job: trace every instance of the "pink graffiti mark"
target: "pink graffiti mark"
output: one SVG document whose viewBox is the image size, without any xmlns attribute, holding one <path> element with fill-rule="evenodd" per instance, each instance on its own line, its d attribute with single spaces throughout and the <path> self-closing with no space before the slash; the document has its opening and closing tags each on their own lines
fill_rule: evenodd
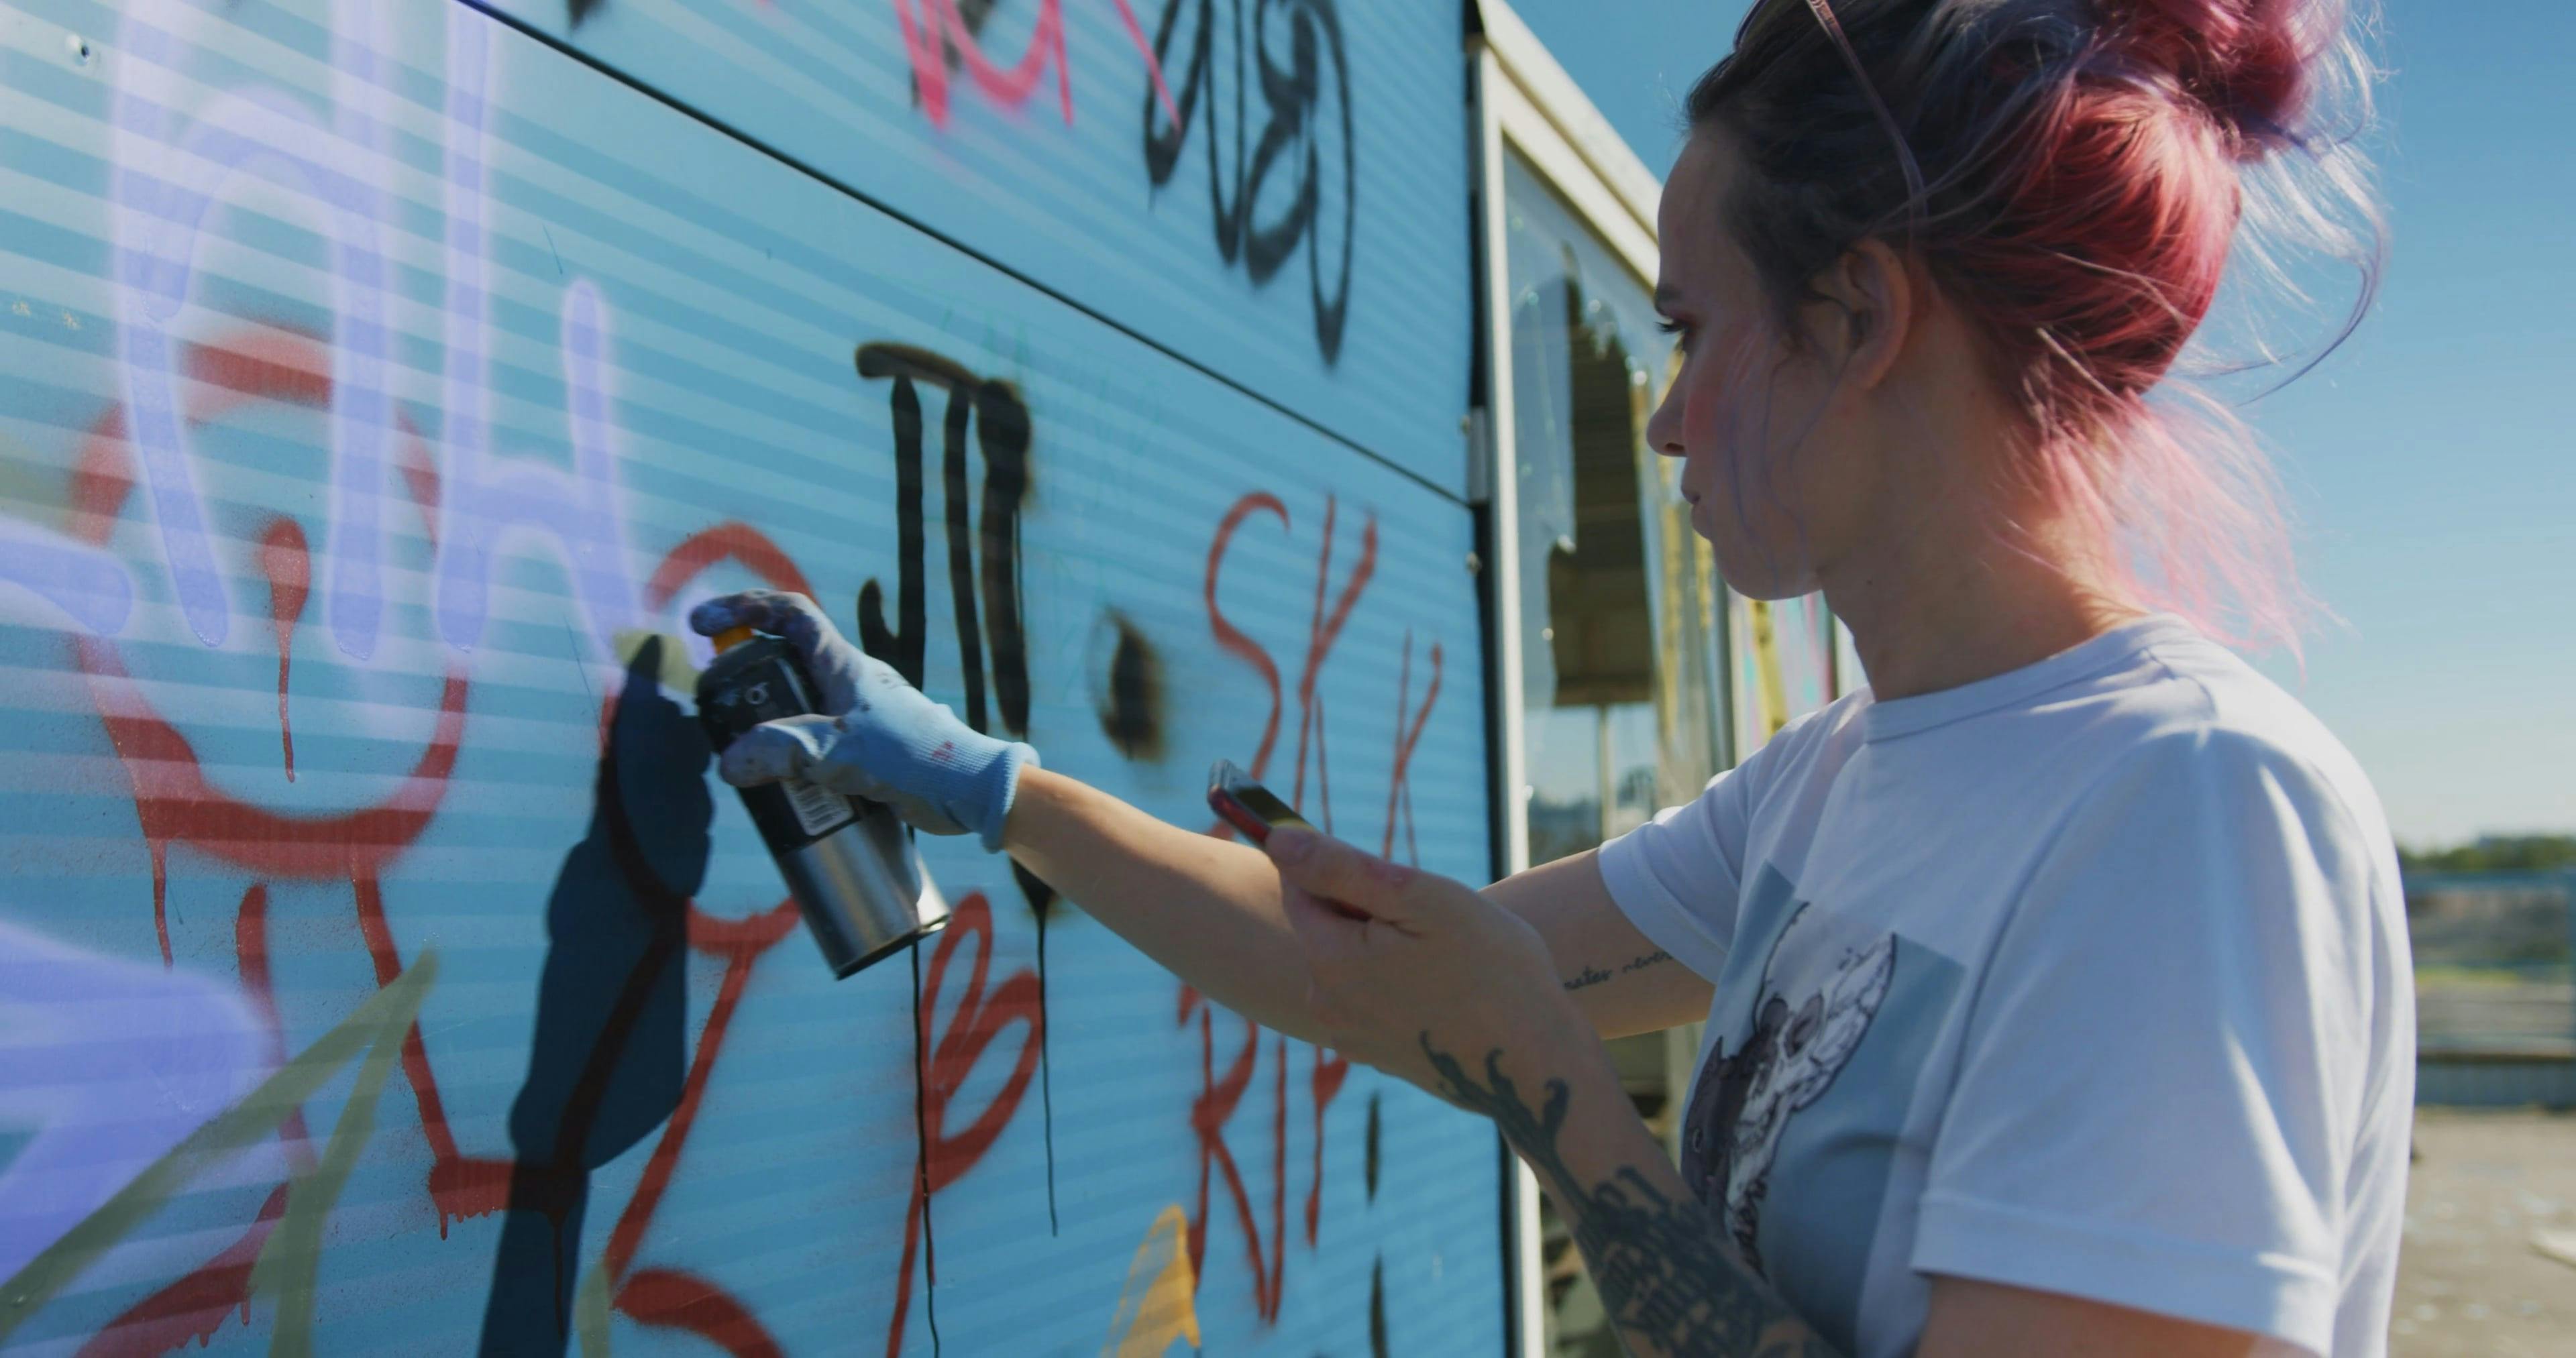
<svg viewBox="0 0 2576 1358">
<path fill-rule="evenodd" d="M 1421 706 L 1411 711 L 1411 722 L 1407 725 L 1414 638 L 1408 629 L 1405 639 L 1396 706 L 1396 741 L 1380 857 L 1392 858 L 1399 811 L 1403 812 L 1409 858 L 1419 863 L 1418 847 L 1414 841 L 1409 796 L 1409 775 L 1411 759 L 1440 691 L 1443 655 L 1437 642 L 1430 649 L 1430 675 Z M 1318 1242 L 1323 1172 L 1325 1110 L 1343 1087 L 1350 1070 L 1349 1058 L 1327 1053 L 1319 1046 L 1316 1050 L 1311 1085 L 1314 1125 L 1314 1168 L 1305 1210 L 1306 1238 L 1310 1247 Z"/>
<path fill-rule="evenodd" d="M 281 1184 L 263 1203 L 250 1230 L 203 1265 L 124 1312 L 76 1350 L 79 1358 L 143 1358 L 180 1349 L 192 1340 L 201 1346 L 210 1344 L 228 1314 L 238 1311 L 242 1325 L 250 1322 L 250 1274 L 262 1247 L 283 1213 L 289 1188 Z"/>
<path fill-rule="evenodd" d="M 258 559 L 270 585 L 271 607 L 278 648 L 278 706 L 285 778 L 294 782 L 294 752 L 289 711 L 289 680 L 293 631 L 307 600 L 310 583 L 310 558 L 303 530 L 292 518 L 278 517 L 263 532 Z"/>
<path fill-rule="evenodd" d="M 1280 1038 L 1273 1132 L 1274 1195 L 1270 1247 L 1266 1249 L 1237 1163 L 1223 1132 L 1250 1085 L 1258 1052 L 1259 1028 L 1245 1019 L 1245 1043 L 1220 1081 L 1213 1062 L 1213 1010 L 1192 987 L 1182 986 L 1178 1021 L 1198 1015 L 1202 1029 L 1202 1090 L 1191 1108 L 1192 1126 L 1200 1141 L 1201 1183 L 1189 1239 L 1194 1269 L 1203 1263 L 1212 1182 L 1221 1175 L 1242 1229 L 1262 1317 L 1274 1321 L 1284 1298 L 1284 1210 L 1288 1040 Z M 1308 749 L 1313 748 L 1322 821 L 1330 829 L 1329 775 L 1320 676 L 1376 569 L 1379 533 L 1373 516 L 1363 524 L 1358 556 L 1339 592 L 1330 587 L 1338 501 L 1328 496 L 1305 657 L 1297 687 L 1301 710 L 1292 803 L 1302 805 Z M 1219 647 L 1253 668 L 1270 691 L 1271 705 L 1251 765 L 1256 778 L 1266 769 L 1282 725 L 1285 696 L 1280 669 L 1267 650 L 1226 617 L 1216 602 L 1222 566 L 1237 533 L 1254 514 L 1267 514 L 1290 526 L 1286 505 L 1274 494 L 1253 491 L 1240 497 L 1221 518 L 1211 543 L 1202 593 L 1211 628 Z M 1408 631 L 1400 670 L 1394 754 L 1382 855 L 1392 855 L 1399 809 L 1407 818 L 1408 851 L 1419 861 L 1410 833 L 1409 770 L 1413 753 L 1439 695 L 1443 655 L 1436 642 L 1431 649 L 1431 674 L 1419 709 L 1410 707 L 1413 639 Z M 1303 1214 L 1308 1246 L 1319 1241 L 1326 1110 L 1347 1084 L 1350 1060 L 1317 1046 L 1308 1080 L 1314 1131 L 1313 1169 Z M 1207 833 L 1228 838 L 1233 829 L 1219 820 Z"/>
<path fill-rule="evenodd" d="M 642 1324 L 695 1332 L 737 1358 L 777 1358 L 782 1350 L 757 1319 L 721 1287 L 682 1271 L 657 1268 L 628 1271 L 676 1170 L 678 1161 L 702 1104 L 707 1082 L 749 979 L 761 956 L 794 931 L 799 915 L 792 899 L 746 919 L 728 920 L 706 915 L 691 901 L 687 913 L 688 942 L 695 950 L 725 959 L 725 974 L 699 1040 L 678 1103 L 662 1131 L 634 1193 L 613 1230 L 602 1260 L 614 1291 L 613 1306 Z"/>
<path fill-rule="evenodd" d="M 193 1342 L 209 1344 L 228 1314 L 238 1311 L 241 1323 L 249 1325 L 250 1271 L 285 1209 L 288 1187 L 282 1184 L 270 1194 L 243 1235 L 199 1267 L 127 1309 L 78 1349 L 79 1358 L 114 1358 L 165 1353 Z M 272 1036 L 271 1062 L 283 1066 L 287 1056 L 282 1028 L 278 1020 L 268 960 L 266 883 L 248 886 L 237 911 L 235 932 L 238 966 L 245 989 L 269 1025 Z M 300 1107 L 287 1115 L 279 1131 L 296 1174 L 310 1172 L 314 1162 L 307 1124 Z"/>
<path fill-rule="evenodd" d="M 452 666 L 443 685 L 432 741 L 394 794 L 377 805 L 334 816 L 298 817 L 267 811 L 213 787 L 192 744 L 143 697 L 111 643 L 78 636 L 74 654 L 130 782 L 152 861 L 155 927 L 165 965 L 173 961 L 166 920 L 167 847 L 179 842 L 264 875 L 307 880 L 345 877 L 351 882 L 357 919 L 380 987 L 399 976 L 403 964 L 385 910 L 380 874 L 422 834 L 443 799 L 461 745 L 468 684 Z M 740 921 L 708 916 L 689 903 L 690 945 L 726 959 L 726 974 L 683 1086 L 683 1094 L 611 1239 L 611 1276 L 624 1274 L 672 1177 L 736 1007 L 758 958 L 794 929 L 792 902 Z M 248 1320 L 250 1270 L 284 1209 L 287 1188 L 279 1186 L 242 1237 L 201 1266 L 127 1310 L 84 1345 L 83 1354 L 155 1354 L 210 1338 L 235 1308 Z M 258 329 L 188 351 L 187 371 L 196 381 L 186 415 L 201 425 L 255 399 L 326 408 L 332 398 L 328 347 L 305 335 Z M 512 1162 L 462 1154 L 451 1131 L 420 1029 L 414 1023 L 399 1054 L 433 1155 L 427 1184 L 443 1238 L 450 1220 L 486 1215 L 506 1205 Z M 641 1323 L 691 1330 L 742 1358 L 769 1358 L 778 1348 L 747 1310 L 713 1285 L 673 1270 L 643 1269 L 624 1279 L 615 1304 Z M 135 487 L 136 473 L 120 407 L 95 420 L 73 476 L 70 522 L 75 536 L 104 545 Z M 651 577 L 656 608 L 714 561 L 738 559 L 776 587 L 805 590 L 805 577 L 776 545 L 743 524 L 725 524 L 684 541 Z M 311 581 L 302 529 L 283 519 L 263 535 L 261 555 L 280 629 L 282 729 L 285 655 Z M 266 884 L 248 890 L 236 918 L 236 944 L 244 982 L 274 1016 L 266 934 Z M 404 441 L 398 465 L 435 549 L 439 480 L 414 427 L 397 414 Z M 300 1109 L 282 1128 L 300 1165 L 311 1155 Z"/>
<path fill-rule="evenodd" d="M 613 1307 L 643 1325 L 694 1332 L 737 1358 L 776 1358 L 782 1350 L 756 1317 L 720 1286 L 678 1269 L 632 1267 L 648 1228 L 670 1184 L 704 1098 L 707 1082 L 758 960 L 794 931 L 799 916 L 792 899 L 744 919 L 728 920 L 704 913 L 693 899 L 686 904 L 687 934 L 692 949 L 724 959 L 726 970 L 684 1080 L 680 1100 L 664 1126 L 635 1191 L 613 1229 L 601 1261 L 613 1288 Z M 738 561 L 772 588 L 810 594 L 810 583 L 795 562 L 768 537 L 748 525 L 730 521 L 696 532 L 674 547 L 649 576 L 643 592 L 647 612 L 660 612 L 699 574 L 722 561 Z M 602 740 L 613 712 L 613 701 L 602 706 Z"/>
<path fill-rule="evenodd" d="M 669 606 L 680 590 L 701 573 L 720 561 L 734 560 L 761 577 L 771 588 L 811 596 L 811 587 L 801 569 L 775 543 L 755 529 L 737 521 L 729 521 L 695 533 L 675 546 L 649 577 L 643 590 L 647 612 L 657 612 Z"/>
<path fill-rule="evenodd" d="M 1329 787 L 1320 747 L 1322 714 L 1316 683 L 1352 612 L 1373 577 L 1378 553 L 1378 530 L 1373 516 L 1363 526 L 1360 554 L 1338 595 L 1329 594 L 1331 563 L 1337 523 L 1337 502 L 1328 496 L 1307 647 L 1297 689 L 1301 709 L 1295 778 L 1289 799 L 1292 805 L 1303 805 L 1308 751 L 1317 751 L 1318 794 L 1323 816 L 1329 820 Z M 1241 526 L 1256 512 L 1276 516 L 1284 529 L 1291 526 L 1286 507 L 1274 494 L 1255 492 L 1240 497 L 1220 522 L 1210 546 L 1202 597 L 1218 647 L 1244 661 L 1260 675 L 1270 693 L 1270 709 L 1250 767 L 1255 778 L 1265 775 L 1281 726 L 1285 700 L 1280 669 L 1265 648 L 1225 617 L 1216 600 L 1223 562 Z M 1233 837 L 1233 829 L 1219 820 L 1207 832 L 1221 838 Z"/>
<path fill-rule="evenodd" d="M 506 1158 L 464 1156 L 455 1140 L 421 1030 L 416 1021 L 405 1035 L 400 1062 L 412 1091 L 433 1160 L 427 1183 L 441 1238 L 446 1238 L 450 1220 L 480 1217 L 506 1207 L 513 1164 Z M 393 984 L 405 967 L 385 910 L 380 879 L 372 870 L 352 876 L 353 897 L 362 936 L 379 988 Z"/>
<path fill-rule="evenodd" d="M 1270 692 L 1271 706 L 1250 767 L 1255 779 L 1264 775 L 1280 727 L 1282 694 L 1280 672 L 1266 650 L 1224 616 L 1216 601 L 1221 566 L 1237 532 L 1255 511 L 1275 515 L 1284 530 L 1290 524 L 1285 504 L 1266 491 L 1242 495 L 1221 520 L 1212 539 L 1204 578 L 1203 601 L 1219 648 L 1239 658 L 1260 674 Z M 1219 819 L 1208 833 L 1224 838 L 1233 835 L 1231 827 Z"/>
<path fill-rule="evenodd" d="M 1287 1037 L 1277 1042 L 1277 1076 L 1272 1127 L 1273 1150 L 1270 1246 L 1267 1250 L 1236 1158 L 1224 1137 L 1225 1127 L 1242 1101 L 1253 1076 L 1262 1029 L 1245 1019 L 1243 1043 L 1221 1081 L 1215 1078 L 1213 1059 L 1213 1018 L 1216 1008 L 1185 984 L 1180 997 L 1179 1021 L 1185 1025 L 1194 1014 L 1199 1018 L 1202 1036 L 1202 1090 L 1192 1103 L 1190 1121 L 1199 1145 L 1200 1176 L 1196 1208 L 1190 1219 L 1188 1242 L 1194 1278 L 1203 1283 L 1212 1174 L 1221 1174 L 1244 1237 L 1248 1263 L 1253 1279 L 1257 1313 L 1265 1323 L 1277 1320 L 1284 1294 L 1287 1083 Z"/>
<path fill-rule="evenodd" d="M 779 1358 L 783 1351 L 761 1323 L 737 1299 L 701 1279 L 677 1270 L 650 1268 L 638 1270 L 618 1291 L 616 1307 L 643 1325 L 694 1332 L 736 1358 Z"/>
<path fill-rule="evenodd" d="M 1332 1100 L 1338 1096 L 1350 1072 L 1350 1059 L 1317 1046 L 1313 1049 L 1314 1063 L 1310 1078 L 1310 1091 L 1313 1113 L 1314 1161 L 1309 1193 L 1305 1205 L 1306 1242 L 1311 1248 L 1318 1243 L 1323 1173 L 1325 1111 Z"/>
<path fill-rule="evenodd" d="M 1061 0 L 1041 0 L 1028 48 L 1014 66 L 1000 66 L 984 53 L 974 27 L 967 23 L 956 0 L 895 0 L 896 12 L 923 110 L 934 126 L 945 128 L 948 120 L 950 65 L 953 56 L 982 95 L 1013 109 L 1025 103 L 1043 81 L 1050 67 L 1056 72 L 1062 120 L 1070 126 L 1074 118 Z M 1176 126 L 1182 121 L 1154 50 L 1128 0 L 1113 0 L 1126 33 L 1142 60 L 1153 91 L 1167 118 Z"/>
<path fill-rule="evenodd" d="M 173 961 L 167 923 L 167 849 L 177 841 L 261 873 L 300 878 L 372 875 L 419 837 L 443 797 L 461 739 L 467 686 L 464 673 L 451 667 L 444 684 L 433 739 L 395 794 L 374 806 L 334 816 L 298 817 L 269 812 L 214 788 L 190 742 L 154 708 L 124 668 L 116 646 L 98 638 L 74 637 L 73 646 L 111 740 L 129 776 L 151 858 L 155 931 L 165 965 Z M 283 331 L 256 329 L 186 351 L 186 370 L 194 380 L 185 415 L 200 426 L 258 399 L 327 409 L 331 398 L 328 349 L 316 339 Z M 136 470 L 121 406 L 95 420 L 72 479 L 70 530 L 93 545 L 105 545 L 136 483 Z M 405 457 L 425 469 L 429 459 L 415 429 L 403 419 Z M 277 581 L 283 569 L 264 545 L 263 565 Z M 277 586 L 272 595 L 282 614 L 287 588 Z M 299 573 L 309 585 L 309 563 Z"/>
<path fill-rule="evenodd" d="M 994 935 L 992 913 L 986 896 L 978 890 L 960 898 L 940 935 L 923 981 L 918 1017 L 927 1047 L 920 1075 L 922 1137 L 898 1270 L 897 1291 L 887 1337 L 887 1358 L 900 1354 L 912 1287 L 913 1263 L 930 1198 L 963 1177 L 988 1152 L 1017 1111 L 1036 1068 L 1044 1020 L 1036 974 L 1023 967 L 986 992 Z M 1021 1044 L 1002 1089 L 962 1131 L 949 1133 L 950 1102 L 1003 1029 L 1016 1022 L 1025 1026 Z M 946 1029 L 935 1028 L 940 996 L 956 951 L 968 938 L 974 942 L 967 977 Z M 935 1259 L 923 1268 L 927 1285 L 936 1286 Z"/>
<path fill-rule="evenodd" d="M 1390 780 L 1385 835 L 1381 847 L 1381 856 L 1391 858 L 1398 814 L 1401 809 L 1406 830 L 1408 857 L 1418 865 L 1419 857 L 1410 802 L 1409 777 L 1412 757 L 1440 693 L 1444 660 L 1442 647 L 1435 641 L 1429 648 L 1430 674 L 1420 708 L 1412 710 L 1408 727 L 1407 718 L 1414 640 L 1409 628 L 1405 638 L 1396 709 L 1396 726 L 1399 733 Z"/>
</svg>

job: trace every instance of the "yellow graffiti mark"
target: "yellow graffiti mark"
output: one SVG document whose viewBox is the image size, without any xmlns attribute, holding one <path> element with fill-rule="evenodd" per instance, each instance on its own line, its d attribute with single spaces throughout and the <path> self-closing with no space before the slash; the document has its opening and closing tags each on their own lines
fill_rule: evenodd
<svg viewBox="0 0 2576 1358">
<path fill-rule="evenodd" d="M 1161 1358 L 1177 1339 L 1198 1348 L 1201 1336 L 1194 1308 L 1195 1277 L 1187 1250 L 1188 1220 L 1180 1205 L 1172 1203 L 1161 1211 L 1135 1254 L 1102 1352 L 1105 1358 Z"/>
<path fill-rule="evenodd" d="M 1766 740 L 1785 726 L 1791 716 L 1776 636 L 1774 611 L 1765 600 L 1748 600 L 1748 613 L 1756 667 L 1762 729 Z"/>
<path fill-rule="evenodd" d="M 435 949 L 426 949 L 409 969 L 234 1105 L 190 1134 L 0 1286 L 0 1341 L 41 1307 L 208 1166 L 262 1141 L 364 1048 L 372 1048 L 320 1167 L 290 1186 L 288 1211 L 253 1267 L 254 1285 L 264 1282 L 283 1290 L 272 1352 L 298 1354 L 310 1352 L 311 1294 L 323 1220 L 341 1190 L 372 1127 L 375 1099 L 439 969 Z"/>
<path fill-rule="evenodd" d="M 14 302 L 12 306 L 13 313 L 20 316 L 32 317 L 33 313 L 32 309 L 26 301 L 22 299 Z"/>
<path fill-rule="evenodd" d="M 631 665 L 646 642 L 654 640 L 662 641 L 657 679 L 666 689 L 683 694 L 694 694 L 699 673 L 689 661 L 687 648 L 679 638 L 645 629 L 623 629 L 614 634 L 613 650 L 621 665 Z"/>
<path fill-rule="evenodd" d="M 381 1029 L 370 1049 L 318 1167 L 291 1185 L 283 1218 L 263 1246 L 250 1275 L 251 1293 L 276 1295 L 279 1310 L 272 1328 L 271 1358 L 309 1358 L 318 1266 L 324 1225 L 373 1131 L 379 1096 L 391 1072 L 401 1042 L 419 1008 L 416 998 L 410 1009 Z"/>
<path fill-rule="evenodd" d="M 61 312 L 62 323 L 70 330 L 77 331 L 83 327 L 76 316 L 67 309 Z"/>
<path fill-rule="evenodd" d="M 604 1259 L 594 1262 L 584 1274 L 577 1288 L 574 1306 L 574 1325 L 583 1358 L 610 1358 L 609 1337 L 610 1293 Z"/>
<path fill-rule="evenodd" d="M 49 529 L 57 528 L 63 517 L 61 508 L 66 499 L 68 479 L 60 468 L 41 458 L 31 449 L 0 432 L 0 513 Z"/>
</svg>

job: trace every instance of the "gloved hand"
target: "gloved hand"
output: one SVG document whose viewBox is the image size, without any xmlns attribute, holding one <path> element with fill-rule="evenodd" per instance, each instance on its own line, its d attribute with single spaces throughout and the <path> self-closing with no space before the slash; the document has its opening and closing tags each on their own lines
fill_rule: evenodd
<svg viewBox="0 0 2576 1358">
<path fill-rule="evenodd" d="M 805 595 L 763 590 L 735 594 L 702 603 L 690 612 L 690 627 L 709 637 L 742 625 L 781 637 L 797 652 L 818 687 L 824 713 L 770 721 L 747 732 L 722 751 L 718 771 L 730 785 L 749 786 L 791 778 L 805 779 L 832 791 L 887 804 L 913 826 L 936 835 L 975 834 L 987 850 L 998 850 L 1021 768 L 1038 764 L 1034 748 L 980 734 L 906 682 L 900 674 L 844 639 Z"/>
</svg>

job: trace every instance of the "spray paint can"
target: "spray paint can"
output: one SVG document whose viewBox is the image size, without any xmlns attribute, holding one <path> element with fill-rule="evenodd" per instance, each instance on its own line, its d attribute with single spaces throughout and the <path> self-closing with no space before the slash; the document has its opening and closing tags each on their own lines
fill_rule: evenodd
<svg viewBox="0 0 2576 1358">
<path fill-rule="evenodd" d="M 922 866 L 903 821 L 888 807 L 865 799 L 847 797 L 807 781 L 789 780 L 738 790 L 835 978 L 846 978 L 948 923 L 949 907 Z M 719 751 L 762 722 L 819 711 L 816 687 L 792 648 L 782 640 L 737 627 L 715 637 L 716 658 L 697 683 L 697 706 L 709 743 Z"/>
</svg>

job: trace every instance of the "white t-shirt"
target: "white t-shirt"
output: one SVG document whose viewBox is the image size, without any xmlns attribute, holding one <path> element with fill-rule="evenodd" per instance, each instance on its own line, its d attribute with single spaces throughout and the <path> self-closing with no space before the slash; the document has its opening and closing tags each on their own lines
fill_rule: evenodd
<svg viewBox="0 0 2576 1358">
<path fill-rule="evenodd" d="M 1717 987 L 1684 1128 L 1684 1178 L 1792 1306 L 1841 1350 L 1868 1358 L 1912 1352 L 1937 1273 L 2068 1294 L 2273 1336 L 2283 1346 L 2340 1358 L 2384 1355 L 2403 1209 L 2414 1084 L 2414 1003 L 2401 883 L 2379 803 L 2354 761 L 2295 700 L 2179 619 L 2154 616 L 2031 666 L 1947 691 L 1880 703 L 1862 690 L 1790 726 L 1736 770 L 1599 852 L 1608 891 L 1645 935 Z"/>
</svg>

